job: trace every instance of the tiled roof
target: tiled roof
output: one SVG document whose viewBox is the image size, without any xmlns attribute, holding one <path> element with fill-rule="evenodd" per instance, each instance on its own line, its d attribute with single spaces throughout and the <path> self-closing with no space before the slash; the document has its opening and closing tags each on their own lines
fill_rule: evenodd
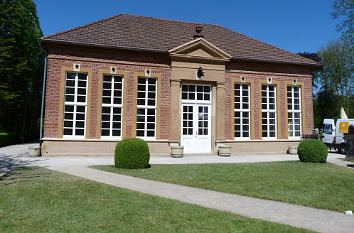
<svg viewBox="0 0 354 233">
<path fill-rule="evenodd" d="M 146 50 L 150 51 L 165 52 L 178 46 L 194 39 L 196 25 L 203 27 L 202 33 L 205 39 L 232 56 L 233 59 L 262 61 L 269 62 L 289 63 L 318 66 L 317 62 L 283 50 L 241 34 L 217 25 L 209 24 L 191 23 L 147 17 L 121 14 L 116 16 L 52 35 L 41 38 L 45 41 L 54 41 L 78 44 L 99 46 L 117 48 Z"/>
</svg>

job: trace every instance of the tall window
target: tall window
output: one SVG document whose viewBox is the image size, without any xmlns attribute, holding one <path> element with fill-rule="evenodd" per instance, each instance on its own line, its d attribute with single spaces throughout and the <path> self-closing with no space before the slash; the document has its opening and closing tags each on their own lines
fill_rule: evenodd
<svg viewBox="0 0 354 233">
<path fill-rule="evenodd" d="M 104 75 L 103 80 L 102 103 L 101 129 L 101 137 L 121 137 L 122 133 L 122 115 L 123 99 L 122 101 L 123 93 L 123 77 L 119 76 L 109 75 Z"/>
<path fill-rule="evenodd" d="M 262 137 L 265 138 L 276 138 L 276 87 L 273 85 L 262 85 Z"/>
<path fill-rule="evenodd" d="M 142 77 L 138 77 L 137 96 L 137 107 L 136 130 L 136 137 L 155 138 L 156 136 L 156 96 L 157 84 L 156 79 L 152 78 Z"/>
<path fill-rule="evenodd" d="M 287 93 L 288 113 L 288 137 L 291 138 L 300 138 L 301 136 L 301 88 L 298 86 L 288 86 L 287 89 Z"/>
<path fill-rule="evenodd" d="M 237 138 L 249 138 L 250 136 L 250 85 L 248 84 L 235 84 L 234 87 L 234 129 L 235 129 L 234 133 L 234 137 Z"/>
<path fill-rule="evenodd" d="M 85 137 L 85 125 L 87 102 L 87 74 L 83 73 L 71 72 L 66 73 L 65 88 L 64 116 L 64 120 L 63 137 Z"/>
</svg>

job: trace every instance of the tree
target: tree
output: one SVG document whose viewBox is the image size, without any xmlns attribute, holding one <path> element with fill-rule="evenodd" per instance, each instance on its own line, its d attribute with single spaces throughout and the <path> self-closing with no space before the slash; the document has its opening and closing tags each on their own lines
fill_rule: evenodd
<svg viewBox="0 0 354 233">
<path fill-rule="evenodd" d="M 329 88 L 322 88 L 320 91 L 315 94 L 314 103 L 314 124 L 315 128 L 322 128 L 323 120 L 324 119 L 326 118 L 335 119 L 339 118 L 341 105 L 340 106 L 340 101 L 338 96 L 333 89 Z"/>
<path fill-rule="evenodd" d="M 342 32 L 342 40 L 346 43 L 347 43 L 349 47 L 353 48 L 353 37 L 354 31 L 353 27 L 354 21 L 354 1 L 352 0 L 335 0 L 334 4 L 332 6 L 332 16 L 336 19 L 341 18 L 343 19 L 341 23 L 337 25 L 337 30 L 341 32 Z"/>
<path fill-rule="evenodd" d="M 350 115 L 354 114 L 354 109 L 351 108 L 352 95 L 354 91 L 353 62 L 353 54 L 351 49 L 347 47 L 345 43 L 341 40 L 337 40 L 339 41 L 332 42 L 318 52 L 318 56 L 323 67 L 322 69 L 315 73 L 315 78 L 321 86 L 322 90 L 326 90 L 327 93 L 334 91 L 339 99 L 339 104 L 344 107 L 348 114 Z"/>
<path fill-rule="evenodd" d="M 39 25 L 39 21 L 36 12 L 36 7 L 32 0 L 0 0 L 0 130 L 13 131 L 17 132 L 23 139 L 32 139 L 31 136 L 35 135 L 39 116 L 40 99 L 41 77 L 41 63 L 43 60 L 43 53 L 38 39 L 43 35 Z"/>
</svg>

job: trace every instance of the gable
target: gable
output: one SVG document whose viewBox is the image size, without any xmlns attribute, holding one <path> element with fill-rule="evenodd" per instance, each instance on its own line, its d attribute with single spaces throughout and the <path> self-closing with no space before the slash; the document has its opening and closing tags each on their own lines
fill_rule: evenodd
<svg viewBox="0 0 354 233">
<path fill-rule="evenodd" d="M 202 38 L 198 38 L 196 39 L 176 47 L 170 50 L 169 51 L 171 57 L 176 57 L 195 58 L 213 60 L 221 60 L 228 61 L 231 59 L 231 55 L 230 55 L 214 45 Z"/>
<path fill-rule="evenodd" d="M 202 48 L 197 48 L 195 49 L 191 50 L 193 51 L 187 51 L 189 52 L 185 53 L 187 55 L 199 57 L 206 57 L 211 58 L 215 56 Z"/>
</svg>

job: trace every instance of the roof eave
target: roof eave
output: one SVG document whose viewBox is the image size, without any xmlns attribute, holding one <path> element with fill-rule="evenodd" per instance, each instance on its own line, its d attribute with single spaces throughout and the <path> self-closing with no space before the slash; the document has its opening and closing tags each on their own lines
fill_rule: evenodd
<svg viewBox="0 0 354 233">
<path fill-rule="evenodd" d="M 97 48 L 101 48 L 112 49 L 121 50 L 134 51 L 147 52 L 156 53 L 169 54 L 169 52 L 167 51 L 155 50 L 153 49 L 137 48 L 122 47 L 116 46 L 103 45 L 88 43 L 80 43 L 69 41 L 56 40 L 44 38 L 41 38 L 40 41 L 46 43 L 60 44 L 69 45 L 74 45 L 86 47 Z"/>
<path fill-rule="evenodd" d="M 43 37 L 39 40 L 43 43 L 48 43 L 72 45 L 84 46 L 94 48 L 103 48 L 120 50 L 133 51 L 147 52 L 154 53 L 167 54 L 171 54 L 166 49 L 166 51 L 142 48 L 138 48 L 122 47 L 116 46 L 102 45 L 87 43 L 80 43 L 69 41 L 58 40 L 50 39 Z M 235 57 L 231 57 L 231 61 L 247 61 L 254 62 L 271 63 L 280 64 L 297 65 L 310 67 L 317 68 L 317 69 L 322 67 L 321 63 L 316 62 L 315 64 L 307 63 L 290 62 L 282 61 L 273 61 L 258 59 L 243 58 Z"/>
<path fill-rule="evenodd" d="M 272 60 L 274 61 L 258 59 L 244 58 L 234 57 L 230 60 L 233 61 L 242 61 L 255 62 L 268 63 L 279 64 L 296 65 L 310 67 L 317 68 L 321 68 L 322 66 L 321 64 L 317 62 L 315 63 L 309 63 L 291 62 L 284 61 Z"/>
</svg>

